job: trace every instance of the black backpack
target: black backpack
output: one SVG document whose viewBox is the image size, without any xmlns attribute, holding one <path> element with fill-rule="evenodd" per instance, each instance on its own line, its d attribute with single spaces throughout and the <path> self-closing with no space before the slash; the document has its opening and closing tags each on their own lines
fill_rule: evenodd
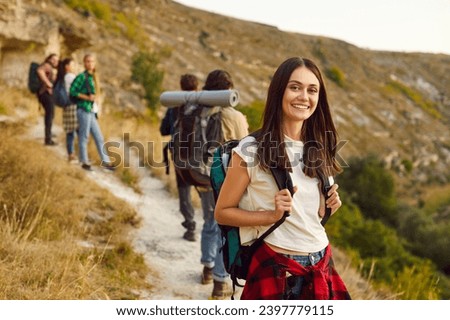
<svg viewBox="0 0 450 320">
<path fill-rule="evenodd" d="M 41 86 L 41 81 L 37 73 L 37 69 L 41 65 L 35 62 L 31 62 L 29 67 L 28 82 L 28 88 L 31 93 L 36 94 L 39 90 Z"/>
<path fill-rule="evenodd" d="M 282 224 L 289 215 L 286 211 L 282 218 L 275 223 L 254 242 L 250 245 L 242 245 L 239 233 L 239 227 L 223 225 L 219 224 L 222 234 L 222 250 L 225 269 L 230 275 L 233 285 L 233 294 L 236 286 L 243 286 L 237 279 L 246 280 L 250 263 L 254 252 L 263 244 L 263 240 L 271 233 Z M 218 147 L 214 153 L 210 174 L 211 185 L 214 193 L 216 202 L 226 175 L 227 168 L 233 149 L 239 144 L 239 140 L 231 140 Z M 291 178 L 287 170 L 279 168 L 272 168 L 270 169 L 279 190 L 287 188 L 293 196 L 293 187 Z M 327 193 L 331 187 L 328 179 L 324 179 L 324 177 L 319 177 L 323 186 L 322 192 L 327 200 Z M 321 222 L 324 226 L 331 214 L 331 209 L 327 208 L 325 214 Z M 258 133 L 254 133 L 250 135 L 255 137 Z"/>
<path fill-rule="evenodd" d="M 209 175 L 211 162 L 214 150 L 223 142 L 223 138 L 221 112 L 221 107 L 212 107 L 196 104 L 185 104 L 179 108 L 177 120 L 174 125 L 174 130 L 169 149 L 170 148 L 176 172 L 188 184 L 198 187 L 210 187 L 210 180 Z"/>
<path fill-rule="evenodd" d="M 65 86 L 64 81 L 63 79 L 56 82 L 53 88 L 53 98 L 55 105 L 59 107 L 64 108 L 74 103 L 71 99 L 67 92 Z"/>
</svg>

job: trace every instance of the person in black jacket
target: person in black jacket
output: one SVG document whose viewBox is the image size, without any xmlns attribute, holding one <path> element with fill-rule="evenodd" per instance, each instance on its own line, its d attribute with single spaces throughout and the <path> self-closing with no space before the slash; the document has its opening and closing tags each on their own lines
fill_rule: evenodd
<svg viewBox="0 0 450 320">
<path fill-rule="evenodd" d="M 50 54 L 41 65 L 37 68 L 37 73 L 41 83 L 41 85 L 37 93 L 38 99 L 44 109 L 45 113 L 44 119 L 45 127 L 45 139 L 44 143 L 48 146 L 52 146 L 56 145 L 56 142 L 52 140 L 52 124 L 54 116 L 54 104 L 52 94 L 53 96 L 53 85 L 55 81 L 55 72 L 54 72 L 57 67 L 59 62 L 59 57 L 55 54 Z"/>
<path fill-rule="evenodd" d="M 191 195 L 191 185 L 184 181 L 179 174 L 176 173 L 176 179 L 179 198 L 179 203 L 180 211 L 185 220 L 181 224 L 187 229 L 183 236 L 183 238 L 189 241 L 196 241 L 195 232 L 196 224 L 194 217 L 195 212 L 192 204 Z M 174 131 L 174 124 L 177 120 L 179 107 L 169 108 L 166 113 L 161 123 L 160 130 L 161 135 L 173 135 Z M 198 80 L 196 76 L 191 74 L 183 74 L 180 79 L 180 86 L 183 91 L 196 91 L 198 87 Z"/>
</svg>

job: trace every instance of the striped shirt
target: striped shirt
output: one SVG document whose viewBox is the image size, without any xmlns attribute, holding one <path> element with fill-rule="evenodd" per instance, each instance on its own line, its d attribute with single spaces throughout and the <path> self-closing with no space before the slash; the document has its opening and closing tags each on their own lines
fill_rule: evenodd
<svg viewBox="0 0 450 320">
<path fill-rule="evenodd" d="M 84 95 L 95 94 L 96 93 L 94 82 L 93 75 L 92 75 L 85 71 L 85 72 L 79 74 L 74 80 L 70 88 L 70 96 L 75 98 L 79 96 L 79 94 L 86 94 Z M 93 105 L 93 101 L 90 101 L 77 98 L 77 108 L 81 108 L 87 112 L 91 112 Z M 86 76 L 89 87 L 87 87 L 86 80 Z"/>
</svg>

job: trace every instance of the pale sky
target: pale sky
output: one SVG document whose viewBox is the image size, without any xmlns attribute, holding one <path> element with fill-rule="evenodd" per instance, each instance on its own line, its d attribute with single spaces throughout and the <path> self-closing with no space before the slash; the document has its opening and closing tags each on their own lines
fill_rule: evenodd
<svg viewBox="0 0 450 320">
<path fill-rule="evenodd" d="M 282 0 L 174 0 L 185 5 L 220 14 L 251 21 L 255 21 L 275 26 L 284 31 L 291 31 L 311 35 L 319 35 L 342 40 L 362 48 L 387 51 L 444 53 L 450 55 L 450 0 Z"/>
</svg>

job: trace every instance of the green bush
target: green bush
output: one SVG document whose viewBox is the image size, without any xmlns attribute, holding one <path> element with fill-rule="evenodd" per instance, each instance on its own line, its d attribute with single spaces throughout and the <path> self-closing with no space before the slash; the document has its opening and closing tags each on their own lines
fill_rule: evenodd
<svg viewBox="0 0 450 320">
<path fill-rule="evenodd" d="M 408 174 L 412 172 L 413 168 L 413 164 L 411 160 L 405 159 L 404 158 L 401 162 L 405 169 Z"/>
<path fill-rule="evenodd" d="M 398 231 L 400 235 L 409 241 L 410 245 L 410 251 L 418 256 L 425 257 L 433 261 L 440 270 L 450 269 L 450 256 L 442 253 L 449 251 L 450 243 L 450 222 L 444 221 L 435 222 L 432 217 L 433 216 L 427 214 L 422 210 L 404 205 L 401 208 L 399 215 L 399 220 Z"/>
<path fill-rule="evenodd" d="M 364 215 L 370 218 L 376 219 L 380 219 L 392 226 L 395 226 L 397 222 L 397 205 L 394 181 L 392 174 L 384 168 L 380 160 L 372 154 L 365 158 L 352 158 L 349 162 L 349 166 L 340 177 L 340 184 L 344 190 L 350 194 L 353 202 L 358 205 Z"/>
<path fill-rule="evenodd" d="M 358 207 L 349 198 L 344 189 L 339 192 L 343 203 L 339 210 L 329 221 L 326 227 L 331 243 L 345 249 L 352 257 L 354 266 L 361 267 L 362 272 L 365 277 L 371 277 L 376 284 L 389 286 L 394 292 L 400 294 L 400 299 L 414 299 L 418 297 L 422 299 L 435 298 L 439 296 L 439 289 L 436 281 L 440 275 L 430 261 L 414 256 L 408 249 L 408 243 L 397 235 L 396 231 L 377 220 L 365 218 Z M 417 286 L 419 282 L 422 292 L 418 293 L 413 290 L 405 291 L 405 288 L 412 288 L 411 284 Z"/>
<path fill-rule="evenodd" d="M 249 132 L 252 132 L 260 128 L 262 120 L 262 115 L 265 107 L 265 103 L 264 102 L 259 100 L 254 100 L 250 105 L 242 106 L 238 107 L 237 109 L 243 113 L 246 117 L 249 125 Z"/>
<path fill-rule="evenodd" d="M 325 74 L 327 78 L 334 82 L 340 87 L 344 87 L 345 85 L 345 76 L 342 70 L 337 67 L 333 67 L 325 69 Z"/>
<path fill-rule="evenodd" d="M 145 93 L 143 97 L 147 100 L 147 105 L 150 110 L 155 111 L 159 101 L 159 96 L 162 90 L 162 84 L 164 76 L 164 71 L 160 70 L 159 67 L 160 55 L 155 52 L 148 52 L 140 51 L 133 56 L 132 67 L 132 81 L 133 81 L 142 85 Z"/>
</svg>

